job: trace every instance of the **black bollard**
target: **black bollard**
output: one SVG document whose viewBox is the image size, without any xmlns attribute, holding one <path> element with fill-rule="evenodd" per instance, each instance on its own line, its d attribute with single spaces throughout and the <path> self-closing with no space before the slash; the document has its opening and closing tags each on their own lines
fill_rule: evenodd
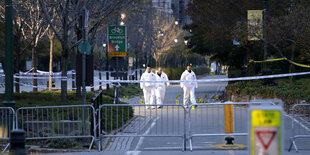
<svg viewBox="0 0 310 155">
<path fill-rule="evenodd" d="M 23 130 L 13 130 L 11 131 L 10 140 L 10 153 L 8 154 L 13 155 L 27 155 L 27 153 L 25 147 L 25 131 Z"/>
<path fill-rule="evenodd" d="M 225 137 L 226 145 L 235 145 L 233 144 L 234 138 L 229 136 L 227 136 L 229 137 Z"/>
</svg>

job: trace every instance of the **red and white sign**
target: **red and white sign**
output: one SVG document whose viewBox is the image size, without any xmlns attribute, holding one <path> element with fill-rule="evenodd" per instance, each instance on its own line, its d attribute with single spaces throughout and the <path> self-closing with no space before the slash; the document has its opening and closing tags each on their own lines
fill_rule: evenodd
<svg viewBox="0 0 310 155">
<path fill-rule="evenodd" d="M 257 136 L 260 141 L 265 149 L 267 150 L 270 145 L 276 134 L 276 132 L 274 131 L 256 131 Z"/>
<path fill-rule="evenodd" d="M 254 135 L 255 149 L 255 154 L 269 155 L 278 154 L 278 133 L 278 129 L 275 127 L 255 127 L 254 129 L 255 137 Z"/>
</svg>

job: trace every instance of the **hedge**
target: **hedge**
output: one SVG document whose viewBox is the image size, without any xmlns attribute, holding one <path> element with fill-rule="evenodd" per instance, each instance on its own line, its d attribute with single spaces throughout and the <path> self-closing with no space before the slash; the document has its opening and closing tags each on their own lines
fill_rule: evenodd
<svg viewBox="0 0 310 155">
<path fill-rule="evenodd" d="M 170 81 L 171 80 L 178 80 L 180 79 L 183 72 L 184 72 L 185 68 L 163 68 L 163 70 L 167 75 Z M 197 67 L 192 69 L 195 73 L 197 75 L 208 74 L 210 73 L 210 69 L 207 67 Z"/>
</svg>

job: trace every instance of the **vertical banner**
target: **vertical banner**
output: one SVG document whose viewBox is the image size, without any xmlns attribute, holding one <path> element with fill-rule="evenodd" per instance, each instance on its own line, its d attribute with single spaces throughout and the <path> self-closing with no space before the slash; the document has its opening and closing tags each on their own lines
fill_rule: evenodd
<svg viewBox="0 0 310 155">
<path fill-rule="evenodd" d="M 248 40 L 251 41 L 256 41 L 261 39 L 259 38 L 263 38 L 263 10 L 248 10 L 247 14 L 248 18 Z"/>
</svg>

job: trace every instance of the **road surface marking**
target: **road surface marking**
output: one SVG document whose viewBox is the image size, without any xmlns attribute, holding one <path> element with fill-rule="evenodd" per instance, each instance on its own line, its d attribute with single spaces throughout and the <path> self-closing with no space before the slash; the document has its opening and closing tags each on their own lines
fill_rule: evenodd
<svg viewBox="0 0 310 155">
<path fill-rule="evenodd" d="M 234 151 L 230 150 L 228 151 L 230 155 L 235 155 Z"/>
<path fill-rule="evenodd" d="M 158 117 L 155 119 L 154 119 L 150 127 L 145 131 L 144 135 L 147 135 L 150 131 L 156 124 L 156 121 L 160 118 Z M 135 150 L 139 150 L 143 142 L 145 137 L 141 137 L 138 142 L 137 146 L 136 146 Z"/>
<path fill-rule="evenodd" d="M 310 129 L 302 123 L 294 118 L 294 122 L 295 122 L 304 128 L 308 131 L 310 131 Z M 284 115 L 288 117 L 292 120 L 293 120 L 292 116 L 291 116 L 287 114 Z"/>
<path fill-rule="evenodd" d="M 140 151 L 128 151 L 127 150 L 126 155 L 138 155 L 142 152 Z"/>
</svg>

